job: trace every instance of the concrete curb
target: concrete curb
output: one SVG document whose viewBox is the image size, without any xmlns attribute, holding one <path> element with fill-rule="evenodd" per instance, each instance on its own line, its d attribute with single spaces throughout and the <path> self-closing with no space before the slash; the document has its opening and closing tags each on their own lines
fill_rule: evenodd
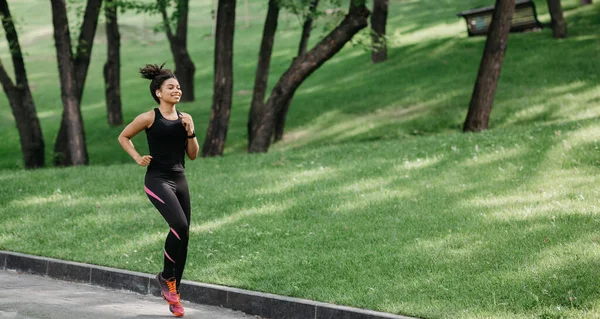
<svg viewBox="0 0 600 319">
<path fill-rule="evenodd" d="M 414 319 L 416 318 L 318 302 L 302 299 L 257 292 L 217 285 L 206 284 L 183 280 L 180 290 L 184 300 L 200 304 L 224 307 L 265 318 L 282 319 L 286 318 L 293 319 Z M 57 279 L 85 283 L 115 289 L 122 289 L 144 294 L 160 296 L 160 289 L 154 279 L 154 275 L 55 259 L 5 251 L 0 251 L 0 269 L 10 269 Z"/>
</svg>

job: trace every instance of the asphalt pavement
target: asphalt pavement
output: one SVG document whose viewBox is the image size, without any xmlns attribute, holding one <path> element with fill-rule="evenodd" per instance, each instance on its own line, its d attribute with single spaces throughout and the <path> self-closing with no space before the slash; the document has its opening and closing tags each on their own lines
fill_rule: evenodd
<svg viewBox="0 0 600 319">
<path fill-rule="evenodd" d="M 80 283 L 73 283 L 35 275 L 26 274 L 8 270 L 0 270 L 0 319 L 8 318 L 31 319 L 36 318 L 61 319 L 78 318 L 82 319 L 117 318 L 175 318 L 168 309 L 167 303 L 159 297 L 134 293 L 129 291 L 109 289 Z M 182 301 L 186 313 L 184 318 L 229 319 L 242 319 L 259 318 L 228 309 L 218 307 L 201 305 Z"/>
</svg>

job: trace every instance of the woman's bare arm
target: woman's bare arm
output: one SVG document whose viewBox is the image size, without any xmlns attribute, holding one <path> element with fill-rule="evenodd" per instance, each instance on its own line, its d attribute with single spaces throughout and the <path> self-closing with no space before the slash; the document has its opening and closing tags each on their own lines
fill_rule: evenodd
<svg viewBox="0 0 600 319">
<path fill-rule="evenodd" d="M 135 136 L 140 132 L 145 129 L 149 127 L 153 124 L 154 118 L 154 111 L 150 111 L 141 114 L 136 117 L 131 123 L 127 125 L 119 135 L 118 140 L 123 149 L 141 166 L 148 166 L 150 163 L 152 157 L 148 155 L 142 156 L 137 152 L 131 140 Z"/>
</svg>

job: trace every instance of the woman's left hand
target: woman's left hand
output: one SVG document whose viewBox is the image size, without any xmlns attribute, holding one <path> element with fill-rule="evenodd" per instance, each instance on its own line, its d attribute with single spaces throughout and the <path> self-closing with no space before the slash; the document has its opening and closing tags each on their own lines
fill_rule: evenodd
<svg viewBox="0 0 600 319">
<path fill-rule="evenodd" d="M 194 132 L 194 125 L 192 117 L 188 114 L 186 113 L 182 113 L 180 116 L 182 123 L 188 134 L 188 135 L 192 135 Z"/>
</svg>

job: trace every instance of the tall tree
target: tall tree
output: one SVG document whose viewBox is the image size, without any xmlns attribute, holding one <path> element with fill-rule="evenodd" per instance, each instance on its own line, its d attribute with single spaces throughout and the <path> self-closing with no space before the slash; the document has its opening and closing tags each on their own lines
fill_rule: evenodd
<svg viewBox="0 0 600 319">
<path fill-rule="evenodd" d="M 265 21 L 258 62 L 256 71 L 254 87 L 248 122 L 248 134 L 251 135 L 251 123 L 258 121 L 257 116 L 261 116 L 256 112 L 264 107 L 264 102 L 273 47 L 275 35 L 277 29 L 278 19 L 280 9 L 278 0 L 269 0 L 267 15 Z"/>
<path fill-rule="evenodd" d="M 102 0 L 88 0 L 86 6 L 78 40 L 75 56 L 73 56 L 65 0 L 51 0 L 53 18 L 54 34 L 60 77 L 63 106 L 63 114 L 54 149 L 54 166 L 86 165 L 89 161 L 85 139 L 83 120 L 80 108 L 92 51 Z"/>
<path fill-rule="evenodd" d="M 180 84 L 183 94 L 180 102 L 187 102 L 195 100 L 194 87 L 194 82 L 195 66 L 189 55 L 187 48 L 188 15 L 189 11 L 189 0 L 178 0 L 176 8 L 172 18 L 169 18 L 167 14 L 167 7 L 171 0 L 157 0 L 158 8 L 162 16 L 165 30 L 169 42 L 175 65 L 175 74 Z M 175 33 L 172 32 L 171 23 L 172 19 L 176 21 Z"/>
<path fill-rule="evenodd" d="M 29 85 L 22 53 L 16 29 L 6 0 L 0 0 L 0 17 L 10 49 L 15 75 L 16 82 L 14 84 L 0 60 L 0 83 L 8 98 L 9 102 L 16 124 L 20 139 L 21 148 L 23 155 L 25 168 L 31 169 L 45 166 L 44 150 L 45 146 L 39 121 L 36 111 Z"/>
<path fill-rule="evenodd" d="M 123 123 L 120 87 L 120 36 L 117 15 L 117 4 L 115 0 L 106 0 L 105 5 L 106 32 L 107 40 L 107 60 L 104 66 L 105 92 L 107 112 L 107 118 L 109 126 L 117 126 Z"/>
<path fill-rule="evenodd" d="M 549 10 L 551 17 L 551 25 L 554 38 L 563 38 L 567 37 L 567 25 L 564 16 L 562 6 L 560 0 L 547 0 Z"/>
<path fill-rule="evenodd" d="M 468 115 L 464 124 L 463 131 L 470 131 L 477 132 L 487 129 L 494 98 L 507 46 L 512 18 L 515 8 L 515 0 L 497 0 L 489 29 L 484 51 L 469 107 Z"/>
<path fill-rule="evenodd" d="M 372 63 L 378 63 L 387 60 L 386 26 L 387 22 L 389 0 L 373 0 L 373 10 L 371 18 L 372 36 Z"/>
<path fill-rule="evenodd" d="M 207 132 L 202 152 L 202 157 L 213 156 L 222 156 L 228 128 L 232 100 L 233 78 L 233 43 L 235 24 L 235 18 L 236 0 L 219 0 L 217 12 L 217 26 L 215 40 L 214 75 L 214 80 L 213 99 L 209 126 Z"/>
<path fill-rule="evenodd" d="M 85 165 L 89 162 L 85 140 L 83 122 L 80 105 L 83 94 L 84 85 L 90 61 L 92 47 L 102 0 L 88 0 L 85 11 L 77 48 L 76 55 L 73 56 L 65 0 L 51 0 L 54 31 L 54 36 L 58 62 L 61 87 L 61 94 L 63 105 L 63 114 L 60 127 L 55 146 L 54 164 L 58 166 Z"/>
<path fill-rule="evenodd" d="M 267 152 L 274 132 L 277 114 L 291 99 L 296 90 L 306 78 L 337 53 L 357 33 L 368 25 L 369 10 L 365 7 L 364 0 L 350 0 L 350 10 L 341 23 L 314 47 L 303 55 L 296 57 L 288 68 L 275 85 L 269 98 L 262 108 L 256 111 L 257 117 L 251 120 L 251 134 L 249 134 L 249 152 Z"/>
<path fill-rule="evenodd" d="M 313 20 L 316 13 L 319 0 L 311 0 L 309 6 L 305 19 L 303 26 L 301 38 L 298 51 L 298 56 L 306 53 L 309 39 L 312 29 Z M 292 100 L 291 96 L 283 106 L 282 106 L 280 111 L 276 114 L 275 123 L 275 128 L 274 132 L 273 141 L 276 142 L 281 141 L 283 137 L 287 114 Z"/>
</svg>

